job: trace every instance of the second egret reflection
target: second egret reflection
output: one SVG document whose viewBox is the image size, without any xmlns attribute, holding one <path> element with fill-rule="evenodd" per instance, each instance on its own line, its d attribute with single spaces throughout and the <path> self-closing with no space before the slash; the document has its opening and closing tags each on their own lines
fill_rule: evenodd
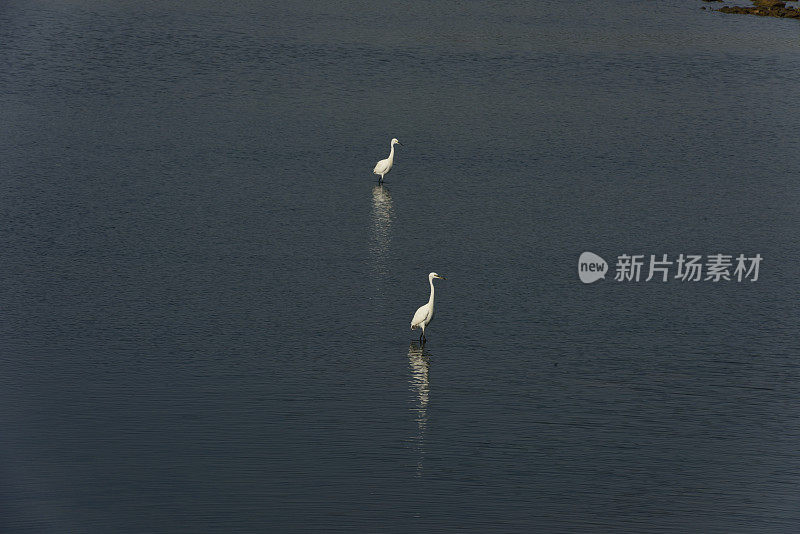
<svg viewBox="0 0 800 534">
<path fill-rule="evenodd" d="M 412 372 L 409 385 L 414 394 L 417 429 L 417 435 L 412 438 L 418 456 L 417 460 L 416 477 L 421 476 L 423 467 L 425 432 L 428 420 L 428 408 L 430 389 L 430 360 L 429 355 L 424 352 L 422 346 L 412 342 L 409 347 L 408 354 L 409 363 Z"/>
</svg>

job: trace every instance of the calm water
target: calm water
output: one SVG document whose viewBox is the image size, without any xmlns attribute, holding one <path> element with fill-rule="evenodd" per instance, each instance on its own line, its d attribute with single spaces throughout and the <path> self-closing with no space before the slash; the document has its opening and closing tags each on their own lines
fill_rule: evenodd
<svg viewBox="0 0 800 534">
<path fill-rule="evenodd" d="M 7 1 L 0 10 L 0 526 L 3 532 L 739 532 L 796 532 L 800 525 L 800 378 L 797 293 L 800 217 L 797 86 L 800 75 L 800 26 L 798 22 L 716 14 L 691 1 L 485 5 L 477 2 L 335 3 L 175 2 Z M 762 254 L 759 281 L 680 283 L 579 282 L 576 258 L 587 249 L 614 263 L 620 254 Z M 437 315 L 423 350 L 411 342 L 410 317 L 427 300 L 429 271 L 448 276 L 437 284 Z M 383 188 L 370 172 L 394 136 L 404 142 Z"/>
</svg>

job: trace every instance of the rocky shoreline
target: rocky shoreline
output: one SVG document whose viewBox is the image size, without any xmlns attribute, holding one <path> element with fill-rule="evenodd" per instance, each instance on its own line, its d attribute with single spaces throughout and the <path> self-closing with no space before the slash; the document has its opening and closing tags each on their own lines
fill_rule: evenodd
<svg viewBox="0 0 800 534">
<path fill-rule="evenodd" d="M 759 16 L 765 16 L 781 18 L 791 18 L 800 19 L 800 9 L 791 6 L 787 7 L 785 1 L 777 0 L 751 0 L 752 7 L 732 6 L 724 6 L 716 10 L 723 13 L 738 14 L 749 14 Z M 723 0 L 703 0 L 707 2 L 720 1 Z"/>
</svg>

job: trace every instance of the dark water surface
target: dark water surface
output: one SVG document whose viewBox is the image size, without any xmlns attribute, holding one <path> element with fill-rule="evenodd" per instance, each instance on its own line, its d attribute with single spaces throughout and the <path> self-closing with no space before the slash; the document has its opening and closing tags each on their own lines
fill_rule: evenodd
<svg viewBox="0 0 800 534">
<path fill-rule="evenodd" d="M 700 11 L 701 1 L 482 4 L 477 2 L 341 3 L 105 2 L 6 1 L 0 11 L 0 526 L 3 532 L 730 532 L 796 532 L 800 526 L 800 378 L 797 293 L 800 219 L 797 83 L 800 78 L 800 25 L 796 22 Z M 744 254 L 763 256 L 758 282 L 615 282 L 612 275 L 617 255 Z M 437 284 L 436 317 L 423 350 L 407 327 L 415 309 L 427 300 L 430 270 L 448 276 Z M 589 249 L 612 264 L 606 280 L 585 286 L 577 278 L 577 257 Z M 392 136 L 404 143 L 383 188 L 370 171 L 387 153 Z"/>
</svg>

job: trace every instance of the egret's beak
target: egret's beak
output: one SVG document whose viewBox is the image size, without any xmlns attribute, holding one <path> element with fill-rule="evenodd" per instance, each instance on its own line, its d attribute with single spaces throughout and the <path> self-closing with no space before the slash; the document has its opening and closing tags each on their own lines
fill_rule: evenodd
<svg viewBox="0 0 800 534">
<path fill-rule="evenodd" d="M 397 144 L 401 146 L 405 146 L 403 144 L 398 141 Z"/>
<path fill-rule="evenodd" d="M 442 276 L 438 276 L 438 275 L 435 277 L 441 279 L 446 280 L 446 278 Z"/>
</svg>

